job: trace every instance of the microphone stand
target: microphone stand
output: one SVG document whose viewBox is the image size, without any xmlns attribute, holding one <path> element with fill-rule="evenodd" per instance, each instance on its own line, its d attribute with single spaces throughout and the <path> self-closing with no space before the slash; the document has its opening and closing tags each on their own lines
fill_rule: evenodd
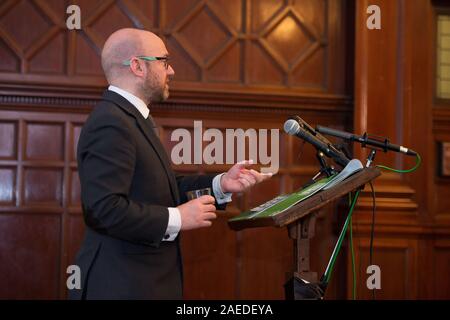
<svg viewBox="0 0 450 320">
<path fill-rule="evenodd" d="M 362 185 L 357 191 L 354 198 L 352 200 L 351 207 L 343 226 L 330 258 L 328 264 L 324 273 L 320 279 L 318 285 L 322 290 L 323 293 L 321 299 L 322 299 L 325 294 L 334 266 L 337 257 L 339 253 L 349 225 L 351 220 L 352 214 L 360 193 L 364 188 Z M 374 159 L 376 154 L 376 149 L 371 148 L 371 151 L 367 159 L 366 167 L 370 167 L 370 166 Z"/>
<path fill-rule="evenodd" d="M 318 178 L 324 174 L 327 176 L 325 177 L 330 177 L 340 172 L 332 165 L 329 165 L 326 160 L 325 158 L 325 154 L 321 151 L 317 149 L 316 156 L 316 158 L 318 161 L 320 165 L 320 169 L 313 177 L 310 181 L 303 185 L 301 189 L 305 188 L 317 182 Z M 332 145 L 339 150 L 344 152 L 345 150 L 340 146 Z M 347 153 L 346 156 L 348 157 Z"/>
<path fill-rule="evenodd" d="M 320 169 L 318 173 L 313 176 L 313 178 L 304 185 L 303 184 L 302 189 L 307 187 L 315 183 L 322 174 L 326 174 L 326 177 L 330 177 L 340 172 L 332 165 L 328 165 L 324 153 L 318 149 L 316 149 L 316 158 L 320 165 Z M 331 144 L 332 146 L 338 150 L 343 152 L 347 158 L 350 158 L 348 151 L 343 144 Z"/>
<path fill-rule="evenodd" d="M 325 177 L 330 177 L 337 173 L 337 172 L 334 167 L 335 166 L 329 165 L 325 159 L 325 155 L 321 151 L 317 150 L 316 157 L 320 165 L 320 170 L 306 183 L 300 188 L 303 189 L 317 182 L 318 178 L 324 174 L 327 176 Z"/>
<path fill-rule="evenodd" d="M 334 167 L 335 166 L 329 165 L 325 159 L 325 155 L 320 151 L 319 150 L 316 154 L 316 158 L 317 158 L 320 164 L 321 168 L 321 170 L 312 178 L 314 182 L 320 175 L 320 174 L 325 173 L 327 177 L 330 177 L 336 173 L 338 173 L 337 172 Z"/>
</svg>

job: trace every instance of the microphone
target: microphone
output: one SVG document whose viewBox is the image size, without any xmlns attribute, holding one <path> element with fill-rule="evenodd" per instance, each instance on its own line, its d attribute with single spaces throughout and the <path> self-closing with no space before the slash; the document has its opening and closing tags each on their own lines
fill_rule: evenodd
<svg viewBox="0 0 450 320">
<path fill-rule="evenodd" d="M 327 156 L 332 159 L 337 163 L 344 167 L 351 161 L 342 153 L 342 152 L 338 150 L 330 143 L 326 143 L 320 139 L 316 137 L 302 126 L 294 119 L 288 119 L 284 124 L 284 130 L 287 134 L 296 136 L 310 143 L 317 149 L 322 152 Z"/>
<path fill-rule="evenodd" d="M 403 146 L 390 143 L 388 139 L 381 141 L 369 138 L 367 134 L 360 136 L 355 134 L 326 127 L 317 125 L 316 130 L 321 133 L 341 138 L 346 140 L 360 142 L 364 148 L 367 144 L 368 145 L 374 146 L 379 148 L 386 152 L 389 150 L 403 153 L 407 155 L 413 156 L 417 156 L 417 153 L 413 150 L 407 148 Z"/>
<path fill-rule="evenodd" d="M 333 146 L 331 142 L 326 138 L 309 125 L 308 123 L 298 116 L 296 115 L 289 117 L 289 119 L 292 119 L 297 121 L 301 128 L 302 128 L 310 133 L 315 137 L 322 141 L 322 142 L 331 146 Z"/>
</svg>

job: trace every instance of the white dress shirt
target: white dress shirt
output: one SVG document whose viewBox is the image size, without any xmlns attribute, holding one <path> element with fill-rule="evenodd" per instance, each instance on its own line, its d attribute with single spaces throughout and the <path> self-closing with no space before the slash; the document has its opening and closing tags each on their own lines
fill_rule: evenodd
<svg viewBox="0 0 450 320">
<path fill-rule="evenodd" d="M 173 241 L 178 234 L 181 228 L 181 217 L 179 209 L 173 207 L 169 207 L 168 210 L 169 214 L 169 218 L 168 225 L 166 231 L 165 236 L 161 241 Z M 108 90 L 112 91 L 120 95 L 130 102 L 133 106 L 137 108 L 141 115 L 146 119 L 148 118 L 150 112 L 148 107 L 143 100 L 139 98 L 125 90 L 124 90 L 112 85 L 108 86 Z M 217 203 L 220 204 L 231 202 L 232 193 L 224 193 L 221 188 L 220 181 L 221 178 L 224 173 L 222 173 L 214 177 L 212 184 L 212 187 Z"/>
</svg>

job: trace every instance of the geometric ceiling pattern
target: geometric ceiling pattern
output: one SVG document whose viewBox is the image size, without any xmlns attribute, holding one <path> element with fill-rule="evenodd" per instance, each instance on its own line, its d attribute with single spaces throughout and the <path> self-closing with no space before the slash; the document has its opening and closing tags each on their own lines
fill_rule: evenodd
<svg viewBox="0 0 450 320">
<path fill-rule="evenodd" d="M 327 57 L 330 53 L 328 47 L 327 16 L 328 0 L 281 1 L 261 0 L 101 0 L 62 1 L 58 0 L 7 0 L 0 3 L 0 78 L 2 72 L 14 72 L 22 74 L 52 74 L 69 76 L 102 77 L 100 62 L 100 53 L 104 42 L 110 33 L 122 27 L 135 27 L 150 30 L 161 36 L 166 42 L 176 74 L 174 81 L 197 83 L 227 83 L 235 85 L 268 85 L 286 87 L 316 86 L 320 88 L 324 86 Z M 81 30 L 74 31 L 67 30 L 65 23 L 67 17 L 66 9 L 69 4 L 78 4 L 81 9 Z"/>
</svg>

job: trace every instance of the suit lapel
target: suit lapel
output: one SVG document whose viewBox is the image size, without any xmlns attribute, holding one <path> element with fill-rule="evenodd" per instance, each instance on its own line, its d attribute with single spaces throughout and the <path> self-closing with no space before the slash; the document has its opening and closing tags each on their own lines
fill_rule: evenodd
<svg viewBox="0 0 450 320">
<path fill-rule="evenodd" d="M 173 197 L 177 204 L 180 202 L 178 188 L 175 176 L 173 171 L 170 166 L 170 161 L 164 148 L 159 138 L 154 131 L 154 128 L 150 124 L 128 100 L 116 93 L 108 90 L 103 94 L 103 99 L 112 102 L 118 106 L 127 113 L 133 116 L 137 123 L 139 128 L 151 145 L 155 151 L 159 158 L 164 168 L 170 183 L 171 191 Z"/>
<path fill-rule="evenodd" d="M 153 127 L 150 124 L 150 123 L 142 117 L 137 117 L 137 122 L 141 130 L 144 134 L 147 139 L 152 145 L 158 156 L 165 170 L 170 182 L 172 194 L 177 204 L 179 203 L 179 199 L 178 188 L 175 176 L 171 167 L 170 166 L 170 160 L 159 138 L 156 134 Z"/>
</svg>

